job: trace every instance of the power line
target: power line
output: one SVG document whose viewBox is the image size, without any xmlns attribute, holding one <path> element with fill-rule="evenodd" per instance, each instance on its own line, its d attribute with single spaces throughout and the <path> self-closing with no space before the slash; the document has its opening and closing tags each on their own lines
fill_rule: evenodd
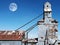
<svg viewBox="0 0 60 45">
<path fill-rule="evenodd" d="M 39 15 L 34 18 L 25 24 L 15 30 L 16 31 L 25 26 L 33 21 L 41 16 L 42 16 L 43 13 Z"/>
<path fill-rule="evenodd" d="M 37 24 L 36 22 L 35 24 L 28 28 L 25 32 L 29 32 L 38 25 Z"/>
<path fill-rule="evenodd" d="M 28 39 L 28 34 L 31 30 L 37 26 L 37 23 L 35 23 L 35 24 L 28 28 L 25 32 L 25 39 Z"/>
</svg>

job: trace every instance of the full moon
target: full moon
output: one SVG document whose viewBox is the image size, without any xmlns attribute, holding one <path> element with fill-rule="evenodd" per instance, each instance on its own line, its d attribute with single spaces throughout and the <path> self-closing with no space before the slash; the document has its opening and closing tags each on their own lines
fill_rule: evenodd
<svg viewBox="0 0 60 45">
<path fill-rule="evenodd" d="M 9 10 L 15 12 L 17 9 L 17 4 L 15 3 L 10 3 L 9 8 Z"/>
</svg>

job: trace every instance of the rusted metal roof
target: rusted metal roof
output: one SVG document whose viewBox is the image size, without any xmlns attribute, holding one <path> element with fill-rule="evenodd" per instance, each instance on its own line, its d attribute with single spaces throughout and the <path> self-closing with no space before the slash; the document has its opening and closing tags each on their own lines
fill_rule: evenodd
<svg viewBox="0 0 60 45">
<path fill-rule="evenodd" d="M 0 40 L 22 40 L 24 38 L 25 34 L 25 32 L 23 31 L 0 31 Z"/>
</svg>

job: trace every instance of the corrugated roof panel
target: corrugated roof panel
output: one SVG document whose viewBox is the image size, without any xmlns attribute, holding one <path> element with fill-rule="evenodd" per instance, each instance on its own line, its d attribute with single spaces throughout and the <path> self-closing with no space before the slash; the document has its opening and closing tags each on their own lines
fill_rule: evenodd
<svg viewBox="0 0 60 45">
<path fill-rule="evenodd" d="M 0 40 L 22 40 L 25 34 L 25 32 L 23 31 L 0 31 Z"/>
</svg>

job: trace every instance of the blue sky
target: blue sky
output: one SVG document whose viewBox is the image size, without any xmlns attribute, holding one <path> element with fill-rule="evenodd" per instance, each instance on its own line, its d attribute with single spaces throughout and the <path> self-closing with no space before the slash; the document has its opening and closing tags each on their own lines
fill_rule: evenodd
<svg viewBox="0 0 60 45">
<path fill-rule="evenodd" d="M 52 15 L 54 19 L 58 20 L 58 31 L 59 31 L 58 35 L 60 35 L 60 27 L 59 29 L 60 25 L 60 4 L 59 6 L 60 2 L 59 0 L 0 0 L 0 30 L 14 30 L 21 26 L 29 21 L 43 12 L 43 4 L 47 1 L 49 1 L 52 5 Z M 9 10 L 9 7 L 10 3 L 16 3 L 18 7 L 17 11 L 13 12 Z M 37 36 L 38 28 L 39 27 L 34 28 L 29 34 L 30 36 L 29 37 L 37 37 L 38 35 Z M 28 25 L 21 29 L 22 30 L 26 30 L 27 29 L 34 24 L 43 17 L 41 16 L 40 18 L 35 20 L 35 21 L 32 22 Z M 34 36 L 33 35 L 34 33 Z M 60 36 L 59 37 L 60 39 Z"/>
</svg>

